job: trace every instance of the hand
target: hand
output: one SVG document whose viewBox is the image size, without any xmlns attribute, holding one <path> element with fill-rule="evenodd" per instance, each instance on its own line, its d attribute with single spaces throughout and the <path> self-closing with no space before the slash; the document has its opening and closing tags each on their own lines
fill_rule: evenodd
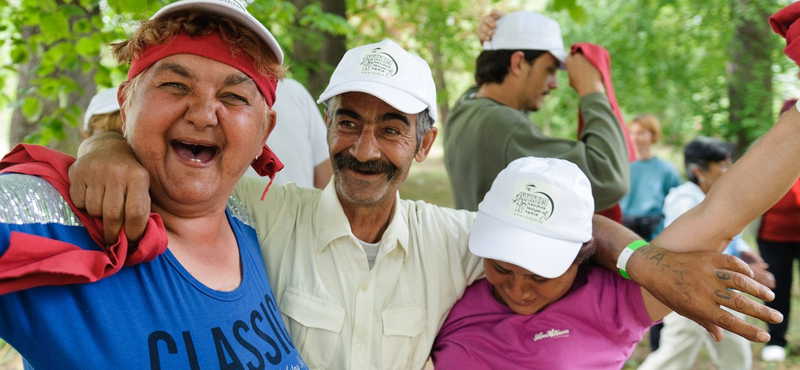
<svg viewBox="0 0 800 370">
<path fill-rule="evenodd" d="M 783 316 L 778 312 L 748 298 L 733 289 L 746 293 L 763 300 L 772 301 L 775 293 L 752 279 L 753 273 L 743 261 L 733 256 L 710 252 L 676 253 L 651 245 L 638 249 L 631 257 L 631 261 L 638 259 L 636 264 L 629 263 L 628 274 L 658 300 L 679 314 L 696 322 L 707 330 L 716 341 L 722 340 L 722 328 L 730 331 L 752 341 L 765 342 L 769 341 L 769 334 L 764 330 L 737 318 L 730 313 L 720 308 L 721 305 L 769 323 L 777 323 L 783 321 Z"/>
<path fill-rule="evenodd" d="M 139 163 L 130 147 L 120 134 L 101 134 L 91 138 L 81 145 L 80 153 L 83 153 L 69 169 L 70 197 L 77 208 L 84 209 L 92 216 L 103 218 L 104 242 L 108 245 L 116 243 L 119 232 L 124 225 L 128 241 L 134 245 L 142 238 L 149 216 L 151 205 L 149 190 L 149 174 Z"/>
<path fill-rule="evenodd" d="M 505 14 L 503 11 L 497 9 L 493 9 L 490 13 L 482 18 L 480 24 L 478 28 L 478 35 L 481 42 L 491 40 L 495 30 L 496 26 L 496 21 L 500 18 Z"/>
<path fill-rule="evenodd" d="M 742 260 L 747 263 L 754 274 L 754 279 L 758 282 L 772 289 L 775 289 L 775 279 L 773 274 L 768 269 L 769 265 L 756 253 L 748 251 L 742 251 L 740 254 Z"/>
<path fill-rule="evenodd" d="M 579 96 L 582 97 L 587 94 L 597 92 L 605 92 L 604 86 L 600 72 L 583 54 L 578 53 L 569 55 L 565 63 L 570 80 L 570 86 L 575 89 Z"/>
</svg>

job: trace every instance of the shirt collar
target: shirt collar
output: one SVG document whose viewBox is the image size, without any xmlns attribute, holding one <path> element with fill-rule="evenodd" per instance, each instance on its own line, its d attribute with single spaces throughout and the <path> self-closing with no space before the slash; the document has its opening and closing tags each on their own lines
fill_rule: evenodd
<svg viewBox="0 0 800 370">
<path fill-rule="evenodd" d="M 335 179 L 332 177 L 329 183 L 323 190 L 315 214 L 315 221 L 317 236 L 316 250 L 319 254 L 335 240 L 342 237 L 352 238 L 354 243 L 357 242 L 336 192 Z M 380 242 L 381 249 L 387 253 L 396 246 L 400 247 L 406 256 L 409 237 L 409 232 L 407 210 L 403 207 L 398 193 L 395 193 L 395 205 L 388 226 L 384 232 Z"/>
<path fill-rule="evenodd" d="M 701 199 L 705 198 L 706 194 L 705 194 L 700 186 L 690 181 L 687 181 L 685 187 L 684 185 L 685 193 L 692 196 Z"/>
</svg>

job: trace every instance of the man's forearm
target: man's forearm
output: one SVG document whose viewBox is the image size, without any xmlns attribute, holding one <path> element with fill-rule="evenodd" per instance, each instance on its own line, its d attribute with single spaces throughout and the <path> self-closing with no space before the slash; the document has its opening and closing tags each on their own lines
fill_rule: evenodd
<svg viewBox="0 0 800 370">
<path fill-rule="evenodd" d="M 619 271 L 616 267 L 617 258 L 627 245 L 636 240 L 642 239 L 637 234 L 614 221 L 603 216 L 593 215 L 593 236 L 596 247 L 596 251 L 593 260 L 597 264 L 617 273 Z"/>
<path fill-rule="evenodd" d="M 718 341 L 722 334 L 721 327 L 754 341 L 766 342 L 770 336 L 763 329 L 739 319 L 719 307 L 723 305 L 763 321 L 773 323 L 780 322 L 782 318 L 778 312 L 770 309 L 731 290 L 738 289 L 759 299 L 772 300 L 774 294 L 751 278 L 752 272 L 745 263 L 731 256 L 711 252 L 689 253 L 675 253 L 654 245 L 647 245 L 638 249 L 631 255 L 625 268 L 630 278 L 645 289 L 662 304 L 706 328 Z M 618 273 L 616 261 L 623 249 L 633 241 L 642 239 L 636 234 L 611 220 L 601 216 L 594 216 L 593 221 L 593 234 L 597 248 L 593 262 Z"/>
<path fill-rule="evenodd" d="M 110 131 L 99 133 L 88 138 L 81 143 L 78 149 L 77 156 L 80 157 L 101 147 L 108 145 L 114 145 L 126 141 L 125 137 L 118 133 Z"/>
</svg>

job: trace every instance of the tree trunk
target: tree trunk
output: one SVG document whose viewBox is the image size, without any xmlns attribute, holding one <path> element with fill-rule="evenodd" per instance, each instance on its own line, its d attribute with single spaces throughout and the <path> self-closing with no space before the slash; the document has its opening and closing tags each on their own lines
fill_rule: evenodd
<svg viewBox="0 0 800 370">
<path fill-rule="evenodd" d="M 443 56 L 438 44 L 431 42 L 431 48 L 433 55 L 434 62 L 433 71 L 432 70 L 437 92 L 437 103 L 439 116 L 436 123 L 440 129 L 444 127 L 449 111 L 449 97 L 444 70 L 444 65 Z"/>
<path fill-rule="evenodd" d="M 324 90 L 328 84 L 332 73 L 346 51 L 345 36 L 333 36 L 325 33 L 323 42 L 317 45 L 308 43 L 308 39 L 302 39 L 298 38 L 300 42 L 296 43 L 292 58 L 297 66 L 307 66 L 308 77 L 306 81 L 302 81 L 313 97 L 317 98 Z M 346 0 L 323 0 L 321 2 L 323 11 L 346 18 Z M 290 0 L 301 11 L 314 0 Z"/>
<path fill-rule="evenodd" d="M 729 111 L 731 128 L 728 132 L 727 138 L 733 140 L 739 156 L 755 138 L 748 135 L 771 126 L 774 121 L 772 109 L 772 61 L 771 54 L 774 49 L 765 45 L 766 40 L 771 40 L 773 35 L 770 29 L 765 23 L 774 8 L 770 6 L 771 0 L 737 0 L 732 2 L 732 20 L 735 25 L 730 47 L 729 84 L 729 96 L 730 104 Z"/>
</svg>

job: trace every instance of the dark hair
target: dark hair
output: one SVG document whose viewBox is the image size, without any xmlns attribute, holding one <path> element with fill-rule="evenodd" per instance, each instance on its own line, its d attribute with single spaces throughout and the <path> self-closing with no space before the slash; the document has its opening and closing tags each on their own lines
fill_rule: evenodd
<svg viewBox="0 0 800 370">
<path fill-rule="evenodd" d="M 577 265 L 588 264 L 591 258 L 595 253 L 596 249 L 596 245 L 593 237 L 590 241 L 584 243 L 575 258 L 573 262 Z"/>
<path fill-rule="evenodd" d="M 502 83 L 505 77 L 508 73 L 512 54 L 518 51 L 522 51 L 527 62 L 531 65 L 538 58 L 548 52 L 543 50 L 486 50 L 481 53 L 477 59 L 476 64 L 475 78 L 478 86 L 488 83 Z"/>
<path fill-rule="evenodd" d="M 733 147 L 729 144 L 721 140 L 714 138 L 700 136 L 695 139 L 684 148 L 684 160 L 686 169 L 687 179 L 693 183 L 698 184 L 698 178 L 692 173 L 692 168 L 697 167 L 704 171 L 708 171 L 710 163 L 720 162 L 733 158 Z"/>
</svg>

